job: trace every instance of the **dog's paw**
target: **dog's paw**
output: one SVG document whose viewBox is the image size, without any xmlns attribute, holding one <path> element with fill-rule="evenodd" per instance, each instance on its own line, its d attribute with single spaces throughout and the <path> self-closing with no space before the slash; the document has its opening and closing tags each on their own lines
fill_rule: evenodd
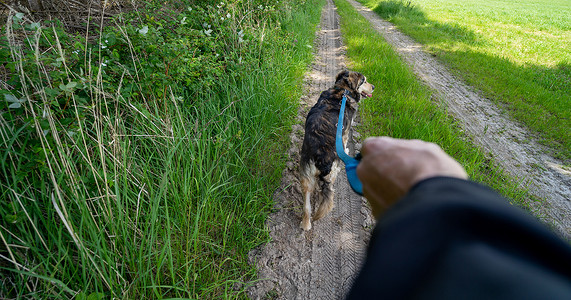
<svg viewBox="0 0 571 300">
<path fill-rule="evenodd" d="M 309 219 L 304 219 L 300 224 L 300 228 L 301 228 L 305 231 L 307 231 L 311 229 L 312 227 L 311 223 Z"/>
</svg>

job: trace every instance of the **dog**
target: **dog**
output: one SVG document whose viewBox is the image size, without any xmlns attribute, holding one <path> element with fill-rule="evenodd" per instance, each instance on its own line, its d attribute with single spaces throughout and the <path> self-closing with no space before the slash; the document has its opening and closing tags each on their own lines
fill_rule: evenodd
<svg viewBox="0 0 571 300">
<path fill-rule="evenodd" d="M 314 222 L 326 215 L 333 209 L 333 198 L 334 194 L 333 185 L 340 170 L 340 160 L 337 155 L 335 146 L 337 125 L 343 96 L 346 90 L 349 92 L 346 102 L 346 106 L 343 121 L 343 147 L 346 148 L 349 133 L 357 109 L 356 104 L 363 98 L 371 97 L 375 86 L 368 83 L 365 76 L 360 73 L 346 70 L 339 73 L 336 77 L 334 86 L 322 92 L 316 104 L 310 110 L 305 121 L 305 133 L 300 155 L 300 180 L 304 206 L 302 220 L 300 226 L 304 231 L 311 230 L 311 195 L 318 187 L 320 204 L 313 218 Z"/>
</svg>

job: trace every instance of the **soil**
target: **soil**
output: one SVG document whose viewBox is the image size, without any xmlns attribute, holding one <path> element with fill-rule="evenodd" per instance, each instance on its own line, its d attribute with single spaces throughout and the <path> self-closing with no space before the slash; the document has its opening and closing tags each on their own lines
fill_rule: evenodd
<svg viewBox="0 0 571 300">
<path fill-rule="evenodd" d="M 297 124 L 293 126 L 291 134 L 291 146 L 289 152 L 289 161 L 282 177 L 282 187 L 275 195 L 275 212 L 270 215 L 266 223 L 270 231 L 271 242 L 251 252 L 250 261 L 257 266 L 259 279 L 248 291 L 251 299 L 342 299 L 350 287 L 364 257 L 367 242 L 374 224 L 372 216 L 364 198 L 354 193 L 349 186 L 344 172 L 340 172 L 335 183 L 335 206 L 331 213 L 316 222 L 312 222 L 313 228 L 306 232 L 299 227 L 302 213 L 302 198 L 298 176 L 299 154 L 304 133 L 303 125 L 308 111 L 315 103 L 321 92 L 333 86 L 336 75 L 345 68 L 344 50 L 339 29 L 339 17 L 331 0 L 328 0 L 321 17 L 321 23 L 315 40 L 316 56 L 311 72 L 305 78 L 306 93 L 301 100 Z M 352 155 L 359 146 L 350 138 L 348 147 Z M 353 132 L 353 136 L 357 137 L 359 133 Z"/>
<path fill-rule="evenodd" d="M 306 93 L 301 100 L 297 124 L 292 127 L 289 160 L 283 174 L 281 188 L 275 195 L 275 210 L 269 217 L 266 223 L 270 232 L 271 242 L 252 251 L 249 256 L 250 262 L 258 268 L 258 280 L 247 290 L 251 299 L 341 299 L 347 293 L 364 257 L 367 245 L 374 222 L 365 199 L 353 193 L 348 184 L 344 172 L 340 172 L 335 185 L 335 207 L 331 213 L 313 224 L 313 229 L 306 232 L 299 228 L 302 211 L 302 199 L 298 177 L 299 152 L 304 132 L 303 126 L 306 114 L 318 98 L 320 92 L 332 86 L 336 74 L 345 68 L 344 50 L 339 29 L 339 18 L 332 0 L 328 0 L 322 12 L 321 24 L 316 37 L 316 56 L 312 70 L 305 78 Z M 348 0 L 394 48 L 420 79 L 435 92 L 435 100 L 444 104 L 473 142 L 479 146 L 535 196 L 543 200 L 530 203 L 533 213 L 562 236 L 569 239 L 571 234 L 571 174 L 562 163 L 547 155 L 548 151 L 536 142 L 530 132 L 503 114 L 502 110 L 453 75 L 431 55 L 424 52 L 422 46 L 398 31 L 394 25 L 381 19 L 373 12 L 352 0 Z M 358 132 L 354 132 L 348 144 L 352 154 L 360 148 Z"/>
</svg>

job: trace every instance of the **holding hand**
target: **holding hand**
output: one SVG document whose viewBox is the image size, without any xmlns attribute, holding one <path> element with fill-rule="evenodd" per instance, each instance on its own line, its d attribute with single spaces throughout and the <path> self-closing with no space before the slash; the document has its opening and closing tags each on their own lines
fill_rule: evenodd
<svg viewBox="0 0 571 300">
<path fill-rule="evenodd" d="M 362 182 L 364 195 L 371 204 L 375 217 L 379 217 L 386 209 L 402 197 L 417 183 L 425 179 L 440 176 L 454 177 L 464 179 L 468 178 L 467 174 L 462 166 L 435 144 L 417 140 L 404 140 L 385 137 L 366 138 L 361 151 L 362 159 L 357 168 L 357 175 Z"/>
</svg>

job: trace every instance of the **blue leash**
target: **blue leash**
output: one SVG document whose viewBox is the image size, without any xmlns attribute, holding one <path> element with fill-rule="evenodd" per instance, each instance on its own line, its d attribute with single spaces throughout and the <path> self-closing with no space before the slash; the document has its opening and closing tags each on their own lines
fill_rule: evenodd
<svg viewBox="0 0 571 300">
<path fill-rule="evenodd" d="M 359 195 L 363 195 L 363 188 L 361 182 L 357 176 L 356 169 L 361 157 L 359 152 L 354 158 L 346 154 L 343 145 L 342 138 L 343 120 L 346 102 L 348 92 L 349 91 L 345 90 L 342 100 L 337 127 L 336 138 L 336 151 L 339 157 L 344 163 L 348 181 L 352 189 Z"/>
</svg>

